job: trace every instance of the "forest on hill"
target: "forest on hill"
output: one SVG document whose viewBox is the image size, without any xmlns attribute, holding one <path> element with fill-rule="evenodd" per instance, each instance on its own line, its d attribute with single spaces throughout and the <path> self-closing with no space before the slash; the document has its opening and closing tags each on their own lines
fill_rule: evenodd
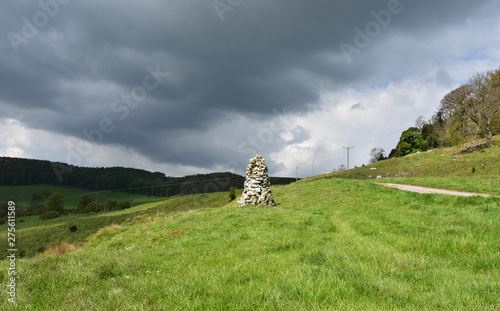
<svg viewBox="0 0 500 311">
<path fill-rule="evenodd" d="M 139 169 L 119 167 L 102 167 L 96 168 L 75 166 L 62 163 L 39 160 L 5 157 L 0 157 L 0 186 L 14 186 L 44 184 L 51 185 L 76 187 L 93 191 L 119 191 L 150 196 L 167 196 L 224 191 L 228 191 L 231 187 L 242 188 L 245 178 L 240 175 L 229 172 L 220 172 L 192 175 L 181 177 L 170 177 L 160 172 L 151 172 Z M 296 180 L 294 178 L 271 177 L 271 184 L 288 184 Z"/>
<path fill-rule="evenodd" d="M 101 168 L 80 167 L 57 162 L 18 158 L 0 157 L 0 185 L 9 186 L 30 185 L 43 184 L 61 186 L 70 186 L 95 191 L 110 190 L 141 194 L 151 196 L 170 196 L 178 194 L 187 194 L 205 192 L 226 191 L 233 187 L 242 186 L 244 180 L 242 176 L 228 172 L 192 175 L 183 177 L 169 177 L 159 172 L 151 172 L 139 169 L 118 167 Z"/>
</svg>

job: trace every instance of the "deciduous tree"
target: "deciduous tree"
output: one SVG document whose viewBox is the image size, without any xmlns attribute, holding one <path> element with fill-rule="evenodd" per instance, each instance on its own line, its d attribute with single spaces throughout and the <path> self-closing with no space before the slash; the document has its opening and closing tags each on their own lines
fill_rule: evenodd
<svg viewBox="0 0 500 311">
<path fill-rule="evenodd" d="M 411 153 L 415 153 L 419 151 L 425 151 L 429 149 L 429 145 L 422 137 L 420 129 L 415 127 L 411 127 L 404 131 L 401 136 L 398 144 L 396 153 L 396 157 L 401 157 Z"/>
<path fill-rule="evenodd" d="M 497 79 L 498 73 L 490 72 L 488 73 L 479 73 L 475 75 L 469 80 L 469 84 L 471 92 L 464 104 L 465 113 L 481 130 L 487 141 L 487 147 L 492 147 L 492 121 L 494 117 L 500 110 L 499 99 L 496 94 L 498 89 Z"/>
<path fill-rule="evenodd" d="M 77 209 L 79 210 L 83 210 L 86 208 L 88 204 L 94 201 L 95 201 L 94 197 L 88 194 L 83 194 L 79 199 Z"/>
<path fill-rule="evenodd" d="M 60 213 L 64 212 L 64 196 L 61 192 L 56 192 L 49 196 L 47 203 L 47 211 L 54 211 Z"/>
<path fill-rule="evenodd" d="M 370 162 L 371 164 L 382 160 L 386 159 L 385 155 L 385 151 L 383 148 L 379 148 L 375 147 L 370 152 Z"/>
</svg>

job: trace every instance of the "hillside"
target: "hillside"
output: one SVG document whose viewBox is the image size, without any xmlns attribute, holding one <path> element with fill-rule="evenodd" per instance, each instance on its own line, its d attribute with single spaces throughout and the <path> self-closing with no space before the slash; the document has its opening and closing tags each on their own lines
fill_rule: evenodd
<svg viewBox="0 0 500 311">
<path fill-rule="evenodd" d="M 500 195 L 500 136 L 494 136 L 493 141 L 493 147 L 475 152 L 465 152 L 468 146 L 472 146 L 474 142 L 447 148 L 433 150 L 416 154 L 411 154 L 403 157 L 380 161 L 373 164 L 355 168 L 345 171 L 340 171 L 304 179 L 306 181 L 330 178 L 345 178 L 365 180 L 373 180 L 380 182 L 402 183 L 473 192 L 481 192 Z M 484 143 L 484 140 L 479 140 L 478 143 Z"/>
<path fill-rule="evenodd" d="M 344 309 L 403 309 L 494 310 L 498 305 L 500 262 L 500 198 L 463 198 L 435 195 L 422 195 L 390 189 L 365 181 L 331 178 L 272 187 L 277 207 L 235 207 L 234 202 L 227 204 L 227 193 L 181 197 L 109 214 L 77 216 L 44 222 L 19 223 L 19 243 L 28 243 L 37 236 L 61 241 L 101 218 L 105 228 L 90 236 L 85 244 L 80 245 L 81 237 L 69 242 L 79 247 L 75 251 L 60 255 L 73 247 L 63 245 L 35 258 L 24 259 L 18 266 L 17 308 L 21 310 L 208 310 L 321 310 Z M 0 283 L 6 283 L 8 261 L 0 261 Z M 5 292 L 1 293 L 0 309 L 9 310 Z M 67 227 L 77 223 L 79 230 L 72 233 Z M 7 232 L 4 224 L 0 231 Z"/>
<path fill-rule="evenodd" d="M 215 206 L 223 206 L 227 201 L 227 193 L 213 193 L 209 194 L 190 195 L 172 198 L 168 200 L 162 199 L 162 202 L 158 202 L 161 198 L 156 197 L 146 198 L 137 197 L 135 202 L 147 202 L 149 199 L 152 203 L 143 204 L 134 208 L 106 213 L 99 213 L 68 215 L 55 219 L 41 221 L 38 216 L 18 217 L 18 222 L 16 228 L 16 237 L 18 241 L 22 241 L 18 245 L 18 253 L 25 257 L 32 257 L 60 244 L 64 243 L 68 243 L 76 245 L 81 245 L 101 229 L 112 224 L 121 224 L 131 222 L 135 223 L 148 220 L 176 212 L 205 207 L 207 202 Z M 7 255 L 6 239 L 0 242 L 0 253 L 2 259 Z M 69 228 L 73 226 L 77 227 L 73 233 Z"/>
<path fill-rule="evenodd" d="M 180 177 L 168 177 L 162 173 L 130 168 L 118 167 L 101 167 L 95 168 L 70 165 L 64 163 L 18 158 L 0 157 L 0 186 L 11 186 L 45 184 L 50 185 L 75 187 L 93 191 L 121 191 L 146 195 L 161 196 L 169 196 L 179 194 L 186 194 L 222 191 L 229 190 L 230 186 L 242 187 L 244 179 L 242 176 L 228 172 L 202 174 Z"/>
</svg>

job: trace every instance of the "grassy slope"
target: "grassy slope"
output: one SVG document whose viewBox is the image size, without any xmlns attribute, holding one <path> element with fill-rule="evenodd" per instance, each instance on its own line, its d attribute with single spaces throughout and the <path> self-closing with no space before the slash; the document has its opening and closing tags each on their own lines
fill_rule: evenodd
<svg viewBox="0 0 500 311">
<path fill-rule="evenodd" d="M 59 186 L 45 185 L 31 185 L 29 186 L 0 186 L 0 202 L 14 201 L 17 206 L 28 206 L 31 193 L 38 190 L 42 195 L 45 193 L 51 194 L 57 191 L 65 195 L 65 209 L 73 209 L 77 207 L 79 197 L 86 193 L 96 197 L 96 191 L 92 192 L 80 188 Z M 142 195 L 133 194 L 122 192 L 99 192 L 99 202 L 103 202 L 109 198 L 115 199 L 119 201 L 132 201 L 132 205 L 137 205 L 152 202 L 157 202 L 165 199 L 166 198 L 150 197 Z"/>
<path fill-rule="evenodd" d="M 500 136 L 495 136 L 493 148 L 465 155 L 460 152 L 465 145 L 431 151 L 383 161 L 362 167 L 351 169 L 349 173 L 349 178 L 360 179 L 374 179 L 379 175 L 384 177 L 376 181 L 409 184 L 456 190 L 487 193 L 500 195 Z M 347 178 L 347 171 L 342 171 L 329 174 L 319 175 L 305 180 L 314 180 L 328 178 Z"/>
<path fill-rule="evenodd" d="M 45 221 L 41 221 L 38 216 L 32 216 L 19 218 L 16 227 L 17 248 L 19 253 L 27 257 L 31 257 L 52 247 L 65 243 L 77 245 L 83 244 L 88 238 L 102 228 L 114 224 L 121 224 L 125 222 L 140 222 L 153 217 L 158 217 L 177 212 L 205 207 L 208 201 L 209 206 L 220 206 L 226 203 L 228 194 L 222 193 L 206 194 L 179 197 L 175 197 L 160 203 L 149 203 L 130 209 L 107 213 L 70 215 Z M 6 249 L 7 238 L 0 241 L 0 258 L 4 258 L 7 254 Z M 0 232 L 7 232 L 7 224 L 0 226 Z M 76 225 L 77 228 L 76 232 L 71 232 L 69 228 Z M 21 218 L 24 222 L 20 223 Z"/>
<path fill-rule="evenodd" d="M 171 204 L 191 211 L 172 214 L 147 223 L 130 221 L 117 228 L 107 228 L 94 235 L 84 247 L 61 256 L 38 256 L 18 263 L 18 309 L 23 310 L 229 310 L 257 310 L 405 309 L 422 310 L 446 309 L 450 310 L 469 309 L 495 310 L 500 302 L 500 198 L 463 198 L 435 195 L 420 195 L 382 187 L 366 181 L 324 179 L 311 182 L 303 182 L 272 189 L 278 206 L 273 208 L 233 207 L 233 203 L 221 208 L 213 208 L 221 204 L 214 196 L 192 197 L 189 202 L 175 202 L 171 200 L 162 203 L 165 208 Z M 0 283 L 6 283 L 5 269 L 8 263 L 4 260 L 0 264 Z M 0 308 L 8 310 L 6 295 L 2 292 Z M 152 209 L 152 205 L 140 207 L 146 211 Z M 194 205 L 208 208 L 191 210 Z"/>
</svg>

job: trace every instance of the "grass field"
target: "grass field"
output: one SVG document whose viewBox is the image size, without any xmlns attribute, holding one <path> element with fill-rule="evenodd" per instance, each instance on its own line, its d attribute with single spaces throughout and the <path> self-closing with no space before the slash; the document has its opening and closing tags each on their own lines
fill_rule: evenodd
<svg viewBox="0 0 500 311">
<path fill-rule="evenodd" d="M 31 185 L 27 186 L 0 186 L 0 202 L 14 201 L 17 206 L 29 207 L 30 196 L 33 192 L 37 191 L 44 195 L 45 195 L 45 204 L 49 195 L 55 192 L 61 192 L 65 197 L 65 209 L 75 209 L 77 206 L 79 197 L 84 194 L 89 194 L 96 198 L 97 196 L 96 191 L 92 192 L 80 188 L 59 186 L 45 185 Z M 161 201 L 166 198 L 160 197 L 149 197 L 142 195 L 133 194 L 122 192 L 99 192 L 99 202 L 104 202 L 107 198 L 115 199 L 119 201 L 130 201 L 132 205 L 136 205 Z"/>
<path fill-rule="evenodd" d="M 184 211 L 188 209 L 195 209 L 206 206 L 199 204 L 210 202 L 215 202 L 209 204 L 220 206 L 224 205 L 227 201 L 228 197 L 226 193 L 218 193 L 213 195 L 204 194 L 172 198 L 161 203 L 150 203 L 141 205 L 135 208 L 106 213 L 76 214 L 72 214 L 51 220 L 41 221 L 38 215 L 17 218 L 18 222 L 16 226 L 16 236 L 18 241 L 17 245 L 18 253 L 26 257 L 31 257 L 63 243 L 69 243 L 78 246 L 82 244 L 101 229 L 112 224 L 120 224 L 130 222 L 140 222 L 146 219 L 156 218 L 176 212 Z M 0 240 L 0 258 L 4 258 L 8 255 L 6 243 L 7 239 Z M 7 232 L 7 224 L 0 227 L 1 232 Z M 72 232 L 69 229 L 76 225 L 76 231 Z"/>
<path fill-rule="evenodd" d="M 330 178 L 272 188 L 278 207 L 234 207 L 234 202 L 226 204 L 226 193 L 183 197 L 114 213 L 85 216 L 72 219 L 83 226 L 84 220 L 93 223 L 100 217 L 107 218 L 107 227 L 92 235 L 85 244 L 74 251 L 61 255 L 42 255 L 17 262 L 17 310 L 345 310 L 401 309 L 410 310 L 497 310 L 500 302 L 500 198 L 467 198 L 409 193 L 387 188 L 365 181 Z M 61 223 L 56 219 L 52 222 L 33 222 L 19 229 L 19 240 L 35 238 L 27 232 L 60 228 L 64 231 L 72 222 Z M 0 284 L 7 284 L 7 260 L 0 261 Z M 3 291 L 0 306 L 1 310 L 12 310 Z M 7 232 L 4 224 L 0 231 Z"/>
</svg>

